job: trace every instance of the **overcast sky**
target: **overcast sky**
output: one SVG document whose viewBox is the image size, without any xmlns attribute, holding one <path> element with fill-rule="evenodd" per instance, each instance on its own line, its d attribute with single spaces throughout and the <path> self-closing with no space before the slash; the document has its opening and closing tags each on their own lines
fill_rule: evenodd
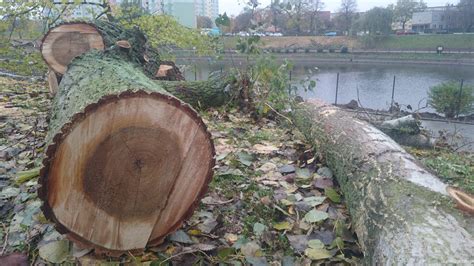
<svg viewBox="0 0 474 266">
<path fill-rule="evenodd" d="M 219 0 L 219 5 L 220 13 L 226 12 L 231 15 L 238 15 L 242 10 L 244 6 L 243 2 L 247 2 L 243 0 Z M 358 6 L 358 11 L 365 11 L 374 7 L 379 6 L 384 7 L 391 3 L 396 3 L 396 0 L 357 0 Z M 325 6 L 325 10 L 328 10 L 334 12 L 338 10 L 340 4 L 340 0 L 324 0 Z M 443 6 L 447 3 L 457 3 L 459 0 L 424 0 L 428 6 Z M 270 4 L 271 0 L 259 0 L 261 7 L 266 6 Z"/>
</svg>

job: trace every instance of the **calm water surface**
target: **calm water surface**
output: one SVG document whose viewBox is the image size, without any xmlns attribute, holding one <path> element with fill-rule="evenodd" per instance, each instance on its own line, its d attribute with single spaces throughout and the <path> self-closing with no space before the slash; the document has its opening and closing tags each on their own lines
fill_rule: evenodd
<svg viewBox="0 0 474 266">
<path fill-rule="evenodd" d="M 338 104 L 347 103 L 353 99 L 357 100 L 357 90 L 359 90 L 359 100 L 365 108 L 386 109 L 390 108 L 394 75 L 396 78 L 394 100 L 403 106 L 411 105 L 413 109 L 425 107 L 429 88 L 443 82 L 453 80 L 459 82 L 463 79 L 465 83 L 474 85 L 474 67 L 438 65 L 429 66 L 419 65 L 367 65 L 363 64 L 343 65 L 310 65 L 306 64 L 296 64 L 291 76 L 294 83 L 298 86 L 298 81 L 308 76 L 317 81 L 317 88 L 312 92 L 306 92 L 300 88 L 299 93 L 303 98 L 319 98 L 331 103 L 335 103 L 337 73 L 340 73 L 339 83 Z M 186 67 L 185 75 L 188 80 L 206 80 L 210 72 L 224 70 L 232 66 L 209 62 L 205 63 L 191 63 Z M 310 75 L 309 69 L 318 71 Z M 435 111 L 430 108 L 425 108 L 424 111 Z"/>
</svg>

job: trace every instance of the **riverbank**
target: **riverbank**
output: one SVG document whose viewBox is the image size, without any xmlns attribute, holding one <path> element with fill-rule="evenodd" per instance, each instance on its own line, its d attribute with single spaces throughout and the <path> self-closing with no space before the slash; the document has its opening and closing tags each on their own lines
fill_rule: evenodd
<svg viewBox="0 0 474 266">
<path fill-rule="evenodd" d="M 457 53 L 440 55 L 432 53 L 425 53 L 389 52 L 377 52 L 337 53 L 296 50 L 286 53 L 268 53 L 280 61 L 290 60 L 295 64 L 317 64 L 321 63 L 328 64 L 374 64 L 393 65 L 397 64 L 408 65 L 447 65 L 470 66 L 474 67 L 474 54 L 461 54 Z M 253 62 L 257 59 L 245 55 L 239 54 L 234 51 L 228 51 L 220 56 L 219 60 L 225 63 L 232 63 L 244 64 L 248 61 Z M 186 51 L 178 52 L 177 61 L 178 64 L 185 64 L 190 61 L 195 62 L 208 62 L 216 59 L 215 57 L 207 56 L 195 56 L 192 52 Z"/>
<path fill-rule="evenodd" d="M 429 35 L 412 35 L 400 36 L 394 35 L 373 37 L 371 42 L 367 36 L 350 37 L 344 36 L 337 36 L 333 37 L 325 36 L 295 36 L 273 37 L 262 37 L 262 43 L 261 48 L 266 49 L 282 49 L 286 48 L 315 49 L 339 49 L 344 46 L 350 49 L 361 49 L 396 50 L 417 50 L 434 51 L 437 46 L 443 46 L 446 51 L 457 51 L 474 52 L 474 34 L 447 34 L 443 35 L 435 34 Z M 224 43 L 226 48 L 235 48 L 239 37 L 233 36 L 231 37 L 224 37 Z"/>
</svg>

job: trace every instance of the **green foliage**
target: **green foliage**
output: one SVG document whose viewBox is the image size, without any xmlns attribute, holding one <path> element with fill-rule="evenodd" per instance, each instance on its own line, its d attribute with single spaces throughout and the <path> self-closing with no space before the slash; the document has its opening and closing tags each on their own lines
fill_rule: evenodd
<svg viewBox="0 0 474 266">
<path fill-rule="evenodd" d="M 426 8 L 426 3 L 425 3 L 421 0 L 419 2 L 414 0 L 398 0 L 395 6 L 391 6 L 389 7 L 394 9 L 395 22 L 396 21 L 402 24 L 402 28 L 405 29 L 406 23 L 411 19 L 413 14 L 416 10 Z"/>
<path fill-rule="evenodd" d="M 125 27 L 131 28 L 137 25 L 147 36 L 151 46 L 160 48 L 161 54 L 164 58 L 172 58 L 171 54 L 176 48 L 185 49 L 193 49 L 200 55 L 207 55 L 212 54 L 216 46 L 215 39 L 201 34 L 198 30 L 188 28 L 181 25 L 171 16 L 163 15 L 143 15 L 130 21 L 124 20 L 121 21 Z"/>
<path fill-rule="evenodd" d="M 463 88 L 461 93 L 461 88 L 459 82 L 451 81 L 435 86 L 431 88 L 428 94 L 429 98 L 428 102 L 437 112 L 442 113 L 448 118 L 454 118 L 459 111 L 459 114 L 468 114 L 473 111 L 474 99 L 474 86 L 466 84 L 464 84 Z"/>
<path fill-rule="evenodd" d="M 230 25 L 230 19 L 226 13 L 220 15 L 216 18 L 215 23 L 218 27 L 223 27 L 221 26 L 229 27 Z"/>
<path fill-rule="evenodd" d="M 7 42 L 0 41 L 0 52 L 2 59 L 7 59 L 0 61 L 0 69 L 8 71 L 19 75 L 28 76 L 34 75 L 35 76 L 41 76 L 46 72 L 47 68 L 38 50 L 32 48 L 28 49 L 23 47 L 13 47 Z"/>
<path fill-rule="evenodd" d="M 118 20 L 121 21 L 126 21 L 129 23 L 133 23 L 134 20 L 139 18 L 144 15 L 149 14 L 142 8 L 141 1 L 137 0 L 125 0 L 120 4 L 120 8 L 117 10 L 116 15 Z"/>
<path fill-rule="evenodd" d="M 284 112 L 289 109 L 291 103 L 296 95 L 297 87 L 291 85 L 289 76 L 294 66 L 288 60 L 280 64 L 274 57 L 262 52 L 261 48 L 259 48 L 260 42 L 260 37 L 256 36 L 240 38 L 237 43 L 237 52 L 247 55 L 247 68 L 242 70 L 234 69 L 234 75 L 241 92 L 241 94 L 248 104 L 251 112 L 259 118 L 272 114 Z M 306 90 L 311 90 L 316 87 L 316 82 L 309 77 L 300 81 L 300 85 Z"/>
<path fill-rule="evenodd" d="M 251 36 L 253 37 L 243 38 L 239 38 L 237 42 L 236 48 L 239 53 L 249 55 L 254 55 L 259 54 L 261 53 L 261 49 L 259 47 L 260 41 L 260 37 L 258 36 Z"/>
<path fill-rule="evenodd" d="M 371 35 L 388 35 L 392 32 L 393 12 L 390 8 L 385 8 L 375 7 L 368 11 L 357 21 L 356 25 L 357 29 L 362 31 L 367 32 Z"/>
<path fill-rule="evenodd" d="M 433 171 L 442 179 L 449 184 L 460 187 L 467 192 L 474 194 L 474 155 L 472 154 L 456 153 L 449 150 L 420 150 L 411 148 L 408 151 L 423 162 L 423 164 Z"/>
</svg>

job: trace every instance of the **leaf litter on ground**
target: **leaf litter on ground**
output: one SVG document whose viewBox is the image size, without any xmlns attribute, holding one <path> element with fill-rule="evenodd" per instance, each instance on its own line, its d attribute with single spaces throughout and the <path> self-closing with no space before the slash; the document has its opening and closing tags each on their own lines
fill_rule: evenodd
<svg viewBox="0 0 474 266">
<path fill-rule="evenodd" d="M 127 256 L 119 259 L 95 257 L 89 250 L 78 249 L 55 230 L 42 214 L 37 196 L 37 171 L 41 164 L 51 99 L 43 82 L 25 82 L 0 77 L 1 140 L 0 145 L 0 212 L 1 216 L 0 239 L 4 254 L 0 254 L 0 265 L 5 255 L 25 254 L 33 264 L 64 263 L 100 264 L 104 262 L 131 263 L 138 262 L 155 265 L 175 265 L 204 262 L 212 264 L 226 263 L 238 265 L 248 264 L 259 265 L 286 263 L 293 265 L 306 265 L 314 261 L 325 263 L 358 263 L 361 253 L 350 227 L 351 221 L 331 170 L 325 166 L 304 142 L 294 129 L 280 125 L 276 121 L 264 119 L 258 122 L 236 111 L 210 110 L 201 114 L 213 136 L 217 153 L 215 175 L 208 192 L 199 208 L 189 220 L 160 246 L 147 249 L 141 256 Z"/>
</svg>

